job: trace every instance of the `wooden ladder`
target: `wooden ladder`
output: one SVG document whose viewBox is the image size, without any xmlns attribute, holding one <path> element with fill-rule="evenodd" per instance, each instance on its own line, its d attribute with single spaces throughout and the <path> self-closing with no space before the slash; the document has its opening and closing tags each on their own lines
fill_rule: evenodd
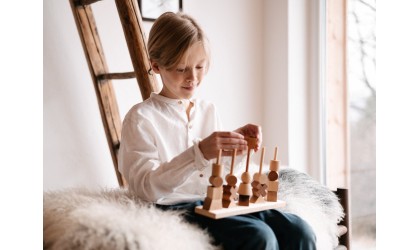
<svg viewBox="0 0 420 250">
<path fill-rule="evenodd" d="M 124 33 L 133 67 L 134 72 L 114 73 L 109 72 L 101 42 L 92 10 L 90 5 L 100 0 L 70 0 L 71 6 L 79 34 L 85 54 L 91 75 L 97 98 L 103 124 L 112 158 L 115 171 L 120 187 L 126 187 L 127 183 L 118 170 L 118 152 L 120 144 L 121 134 L 121 120 L 115 95 L 112 80 L 136 78 L 143 100 L 147 99 L 151 93 L 157 91 L 157 83 L 155 75 L 148 72 L 151 67 L 146 47 L 146 39 L 138 6 L 137 0 L 115 0 L 116 5 Z"/>
</svg>

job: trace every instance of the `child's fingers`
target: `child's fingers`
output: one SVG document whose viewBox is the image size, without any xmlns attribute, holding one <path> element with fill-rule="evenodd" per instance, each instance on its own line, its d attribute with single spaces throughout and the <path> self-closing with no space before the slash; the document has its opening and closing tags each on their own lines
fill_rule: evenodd
<svg viewBox="0 0 420 250">
<path fill-rule="evenodd" d="M 220 131 L 222 132 L 217 132 L 217 136 L 219 137 L 226 138 L 237 138 L 242 139 L 245 137 L 241 134 L 236 132 L 228 131 Z"/>
</svg>

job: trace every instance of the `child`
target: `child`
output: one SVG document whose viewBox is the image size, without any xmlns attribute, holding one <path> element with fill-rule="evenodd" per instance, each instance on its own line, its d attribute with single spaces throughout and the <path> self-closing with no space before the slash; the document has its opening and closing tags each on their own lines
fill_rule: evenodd
<svg viewBox="0 0 420 250">
<path fill-rule="evenodd" d="M 129 190 L 142 199 L 155 203 L 157 207 L 166 210 L 186 209 L 185 219 L 207 230 L 213 236 L 216 244 L 222 245 L 224 249 L 315 249 L 315 237 L 309 225 L 297 216 L 272 210 L 214 220 L 194 213 L 194 207 L 203 204 L 211 171 L 211 160 L 217 157 L 219 149 L 223 149 L 223 155 L 230 155 L 233 149 L 237 149 L 237 155 L 244 155 L 247 149 L 246 136 L 257 137 L 259 148 L 262 138 L 260 127 L 252 124 L 246 125 L 232 132 L 221 131 L 221 124 L 214 105 L 205 101 L 193 98 L 195 90 L 200 84 L 208 70 L 210 53 L 208 42 L 203 32 L 194 19 L 187 15 L 167 12 L 160 16 L 154 23 L 149 35 L 148 48 L 153 72 L 161 76 L 163 87 L 159 94 L 153 93 L 150 98 L 134 106 L 125 117 L 123 124 L 119 160 L 119 168 L 129 185 Z"/>
</svg>

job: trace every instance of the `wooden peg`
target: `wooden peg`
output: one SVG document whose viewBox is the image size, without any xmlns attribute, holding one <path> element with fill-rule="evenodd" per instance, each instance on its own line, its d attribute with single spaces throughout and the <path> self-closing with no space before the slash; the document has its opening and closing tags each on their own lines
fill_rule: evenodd
<svg viewBox="0 0 420 250">
<path fill-rule="evenodd" d="M 276 145 L 274 153 L 274 157 L 273 160 L 275 160 L 276 162 L 277 158 L 278 147 Z"/>
<path fill-rule="evenodd" d="M 232 152 L 232 158 L 231 165 L 230 174 L 226 175 L 225 179 L 227 183 L 227 185 L 232 187 L 236 187 L 237 179 L 237 178 L 233 173 L 235 159 L 236 157 L 237 149 L 234 149 Z"/>
<path fill-rule="evenodd" d="M 279 184 L 278 177 L 279 179 L 279 175 L 280 161 L 277 160 L 277 156 L 278 148 L 276 145 L 274 153 L 274 159 L 270 161 L 270 171 L 268 175 L 268 179 L 267 198 L 266 196 L 267 201 L 273 202 L 277 202 L 277 196 Z"/>
<path fill-rule="evenodd" d="M 274 159 L 270 161 L 270 169 L 271 171 L 275 171 L 278 172 L 280 167 L 280 161 L 277 160 L 277 154 L 278 148 L 276 145 L 274 155 Z"/>
<path fill-rule="evenodd" d="M 227 185 L 223 185 L 223 191 L 222 206 L 225 208 L 229 208 L 235 206 L 235 200 L 237 197 L 236 188 L 237 178 L 233 173 L 234 164 L 236 156 L 237 150 L 238 149 L 234 149 L 232 152 L 232 158 L 231 165 L 230 174 L 226 175 L 225 179 L 227 183 Z"/>
<path fill-rule="evenodd" d="M 261 154 L 260 163 L 259 174 L 263 173 L 262 172 L 263 163 L 264 161 L 265 147 L 262 147 Z"/>
<path fill-rule="evenodd" d="M 262 174 L 262 168 L 264 160 L 265 148 L 266 147 L 262 147 L 259 172 L 255 174 L 254 175 L 253 182 L 251 183 L 252 187 L 252 190 L 253 194 L 250 200 L 250 203 L 260 203 L 265 202 L 264 197 L 266 194 L 267 185 L 266 184 L 265 175 Z"/>
<path fill-rule="evenodd" d="M 222 155 L 222 149 L 219 149 L 219 151 L 216 163 L 217 164 L 219 165 L 220 164 L 220 160 Z"/>
<path fill-rule="evenodd" d="M 235 160 L 237 152 L 237 149 L 235 148 L 232 153 L 231 167 L 230 171 L 230 175 L 233 175 L 233 172 Z"/>
</svg>

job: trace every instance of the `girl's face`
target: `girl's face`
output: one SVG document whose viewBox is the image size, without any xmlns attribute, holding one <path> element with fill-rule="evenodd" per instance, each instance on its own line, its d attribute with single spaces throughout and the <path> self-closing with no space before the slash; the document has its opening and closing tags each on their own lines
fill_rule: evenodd
<svg viewBox="0 0 420 250">
<path fill-rule="evenodd" d="M 163 82 L 163 88 L 159 95 L 174 99 L 190 99 L 193 95 L 195 90 L 199 85 L 203 78 L 207 70 L 207 54 L 202 43 L 196 43 L 188 49 L 180 61 L 180 63 L 173 69 L 166 69 L 159 66 L 156 62 L 152 62 L 152 66 L 155 73 L 160 74 Z"/>
</svg>

